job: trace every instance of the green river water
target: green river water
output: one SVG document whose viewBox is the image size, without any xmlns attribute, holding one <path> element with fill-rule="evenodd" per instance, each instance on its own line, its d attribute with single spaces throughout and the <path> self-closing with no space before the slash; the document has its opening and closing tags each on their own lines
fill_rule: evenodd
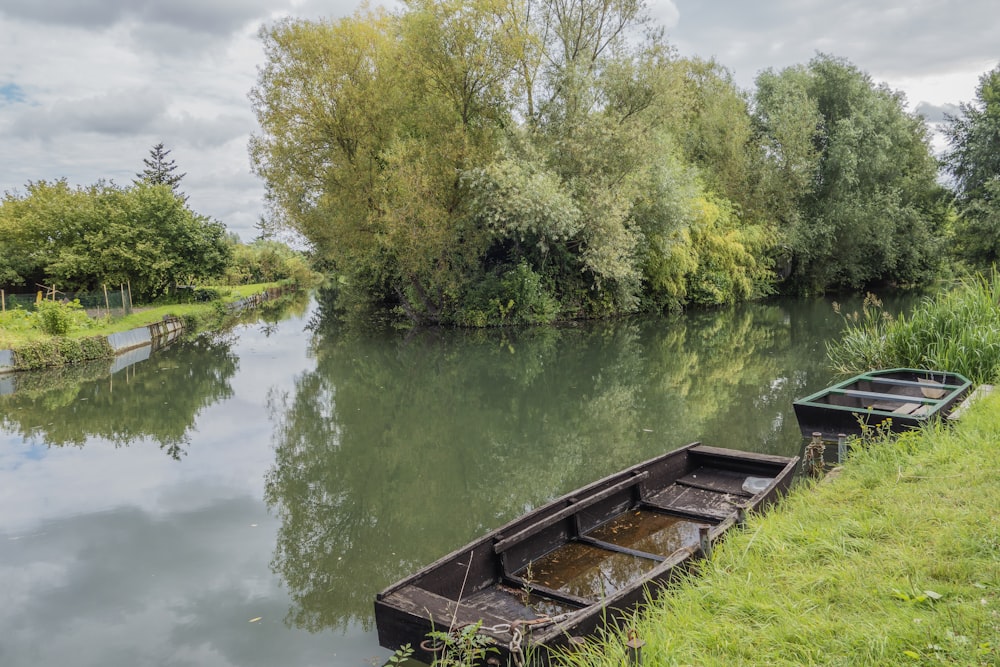
<svg viewBox="0 0 1000 667">
<path fill-rule="evenodd" d="M 431 330 L 362 332 L 324 317 L 324 308 L 305 295 L 285 310 L 268 309 L 228 331 L 178 343 L 111 374 L 107 363 L 0 379 L 0 664 L 5 667 L 280 666 L 381 665 L 390 653 L 377 645 L 372 614 L 373 597 L 380 588 L 533 507 L 603 475 L 689 442 L 793 455 L 803 446 L 791 409 L 792 401 L 829 383 L 824 344 L 842 324 L 826 299 L 772 302 L 672 317 L 632 319 L 520 331 Z"/>
</svg>

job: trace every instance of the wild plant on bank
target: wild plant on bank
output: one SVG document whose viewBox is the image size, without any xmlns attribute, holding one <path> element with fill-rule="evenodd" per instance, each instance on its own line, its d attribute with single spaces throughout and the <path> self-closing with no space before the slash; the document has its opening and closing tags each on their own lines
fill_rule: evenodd
<svg viewBox="0 0 1000 667">
<path fill-rule="evenodd" d="M 997 379 L 1000 374 L 1000 275 L 995 269 L 988 275 L 979 275 L 963 282 L 953 289 L 923 300 L 909 316 L 904 315 L 894 318 L 883 311 L 881 302 L 871 294 L 866 297 L 861 313 L 844 314 L 846 327 L 840 340 L 827 345 L 828 356 L 834 369 L 846 375 L 876 368 L 906 367 L 931 369 L 961 373 L 976 383 L 987 382 Z"/>
</svg>

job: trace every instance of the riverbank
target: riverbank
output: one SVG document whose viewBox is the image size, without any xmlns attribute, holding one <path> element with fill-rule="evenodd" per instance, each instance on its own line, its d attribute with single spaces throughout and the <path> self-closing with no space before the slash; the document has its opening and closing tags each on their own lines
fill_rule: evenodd
<svg viewBox="0 0 1000 667">
<path fill-rule="evenodd" d="M 122 343 L 119 338 L 132 332 L 145 333 L 140 344 L 148 344 L 154 333 L 151 328 L 159 329 L 162 322 L 177 322 L 169 327 L 171 334 L 179 328 L 191 334 L 212 327 L 228 314 L 260 303 L 269 294 L 288 286 L 284 283 L 276 282 L 213 289 L 220 297 L 211 301 L 159 305 L 136 308 L 132 313 L 119 317 L 109 317 L 85 327 L 72 330 L 63 336 L 49 335 L 20 321 L 20 327 L 0 326 L 0 373 L 36 369 L 110 358 L 135 346 Z"/>
<path fill-rule="evenodd" d="M 974 404 L 958 423 L 871 444 L 854 452 L 835 478 L 798 485 L 774 512 L 751 519 L 746 530 L 728 537 L 698 572 L 639 615 L 632 625 L 642 640 L 644 665 L 930 665 L 934 664 L 995 665 L 1000 663 L 1000 492 L 997 471 L 1000 467 L 1000 396 L 992 395 Z M 576 666 L 623 665 L 624 636 L 587 650 L 564 663 Z"/>
</svg>

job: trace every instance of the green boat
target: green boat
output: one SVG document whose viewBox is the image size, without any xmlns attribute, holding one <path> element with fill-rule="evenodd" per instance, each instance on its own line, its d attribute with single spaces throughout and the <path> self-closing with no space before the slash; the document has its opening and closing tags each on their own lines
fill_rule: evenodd
<svg viewBox="0 0 1000 667">
<path fill-rule="evenodd" d="M 972 385 L 971 381 L 957 373 L 917 369 L 897 368 L 863 373 L 794 402 L 794 411 L 803 435 L 808 436 L 818 432 L 826 439 L 834 439 L 840 434 L 859 434 L 864 426 L 873 427 L 887 424 L 891 431 L 898 432 L 919 427 L 925 422 L 950 413 L 968 393 Z"/>
</svg>

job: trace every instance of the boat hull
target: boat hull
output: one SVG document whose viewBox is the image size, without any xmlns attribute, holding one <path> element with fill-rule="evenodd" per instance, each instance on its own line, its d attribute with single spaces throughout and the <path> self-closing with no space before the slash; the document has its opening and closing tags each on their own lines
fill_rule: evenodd
<svg viewBox="0 0 1000 667">
<path fill-rule="evenodd" d="M 832 440 L 841 434 L 858 434 L 867 428 L 883 427 L 897 433 L 918 427 L 929 421 L 950 413 L 971 389 L 971 382 L 960 374 L 926 370 L 900 368 L 875 371 L 859 375 L 794 402 L 793 408 L 803 436 L 820 433 L 824 439 Z"/>
<path fill-rule="evenodd" d="M 542 506 L 446 556 L 379 593 L 375 602 L 375 616 L 380 645 L 393 650 L 409 643 L 416 651 L 416 657 L 429 663 L 433 658 L 426 640 L 431 631 L 452 631 L 476 624 L 479 634 L 492 638 L 503 662 L 521 647 L 538 655 L 565 644 L 573 637 L 589 635 L 606 623 L 612 623 L 674 579 L 726 532 L 741 521 L 745 512 L 765 509 L 786 491 L 795 473 L 798 457 L 785 457 L 716 448 L 694 443 L 606 477 Z"/>
</svg>

